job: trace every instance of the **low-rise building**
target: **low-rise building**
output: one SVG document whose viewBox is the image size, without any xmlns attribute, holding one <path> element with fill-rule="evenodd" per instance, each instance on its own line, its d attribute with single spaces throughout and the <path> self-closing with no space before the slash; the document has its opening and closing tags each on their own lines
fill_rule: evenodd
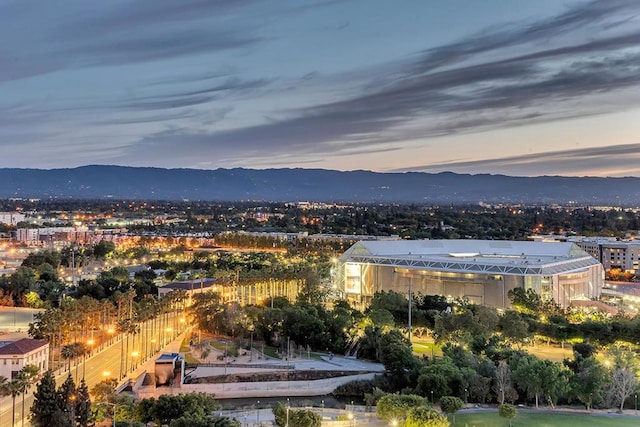
<svg viewBox="0 0 640 427">
<path fill-rule="evenodd" d="M 10 342 L 0 342 L 0 375 L 8 379 L 15 379 L 21 369 L 28 365 L 34 365 L 38 367 L 41 373 L 45 372 L 48 368 L 49 352 L 49 343 L 45 340 L 40 340 L 24 338 L 19 340 Z"/>
</svg>

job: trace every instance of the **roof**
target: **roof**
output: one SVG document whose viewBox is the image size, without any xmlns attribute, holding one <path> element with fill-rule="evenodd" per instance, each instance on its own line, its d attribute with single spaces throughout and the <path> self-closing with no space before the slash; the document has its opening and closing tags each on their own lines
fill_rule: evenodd
<svg viewBox="0 0 640 427">
<path fill-rule="evenodd" d="M 406 240 L 404 241 L 361 241 L 356 243 L 340 257 L 340 261 L 345 262 L 400 266 L 409 268 L 458 272 L 500 274 L 531 275 L 548 275 L 584 271 L 590 267 L 600 263 L 574 243 L 556 242 L 508 241 L 488 240 Z"/>
<path fill-rule="evenodd" d="M 1 347 L 0 348 L 0 355 L 23 355 L 31 352 L 45 346 L 48 346 L 48 340 L 39 340 L 27 338 L 24 338 L 17 341 L 15 341 Z"/>
<path fill-rule="evenodd" d="M 185 290 L 195 290 L 203 288 L 208 288 L 214 286 L 216 283 L 216 279 L 210 278 L 205 278 L 203 279 L 197 279 L 188 281 L 174 282 L 169 283 L 160 287 L 160 289 Z"/>
</svg>

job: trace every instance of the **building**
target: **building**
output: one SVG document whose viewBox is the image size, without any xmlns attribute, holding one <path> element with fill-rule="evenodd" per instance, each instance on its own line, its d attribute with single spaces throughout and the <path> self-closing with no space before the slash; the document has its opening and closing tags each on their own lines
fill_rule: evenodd
<svg viewBox="0 0 640 427">
<path fill-rule="evenodd" d="M 49 341 L 24 338 L 19 340 L 11 342 L 0 342 L 0 376 L 10 379 L 15 379 L 19 371 L 27 365 L 35 365 L 40 369 L 40 373 L 44 372 L 48 369 L 49 349 Z"/>
<path fill-rule="evenodd" d="M 602 237 L 572 237 L 570 240 L 587 252 L 601 263 L 605 269 L 619 268 L 624 271 L 637 272 L 640 268 L 640 240 L 622 240 L 614 238 Z"/>
<path fill-rule="evenodd" d="M 25 214 L 18 212 L 0 212 L 0 223 L 3 224 L 12 225 L 16 225 L 20 222 L 25 221 Z"/>
<path fill-rule="evenodd" d="M 507 293 L 514 288 L 532 289 L 544 297 L 552 298 L 565 308 L 573 301 L 599 298 L 603 283 L 603 269 L 601 264 L 586 252 L 573 243 L 561 243 L 478 240 L 407 240 L 401 241 L 361 241 L 354 244 L 338 259 L 333 272 L 334 282 L 337 289 L 343 291 L 347 300 L 367 305 L 374 293 L 381 291 L 394 291 L 406 294 L 410 291 L 415 295 L 441 295 L 451 298 L 466 298 L 472 303 L 499 308 L 508 308 L 511 304 Z"/>
<path fill-rule="evenodd" d="M 193 296 L 200 293 L 213 292 L 221 292 L 223 287 L 217 283 L 217 280 L 212 278 L 202 278 L 194 280 L 177 282 L 172 282 L 159 287 L 158 288 L 158 297 L 161 298 L 165 296 L 172 291 L 184 291 L 187 299 L 187 304 L 189 307 L 192 303 Z"/>
</svg>

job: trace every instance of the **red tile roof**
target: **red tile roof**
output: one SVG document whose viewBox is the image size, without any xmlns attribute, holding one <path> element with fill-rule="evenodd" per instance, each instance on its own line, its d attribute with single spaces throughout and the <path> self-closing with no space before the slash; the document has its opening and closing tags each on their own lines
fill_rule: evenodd
<svg viewBox="0 0 640 427">
<path fill-rule="evenodd" d="M 9 355 L 26 354 L 46 345 L 48 345 L 48 340 L 39 340 L 27 338 L 24 338 L 6 345 L 0 347 L 0 355 Z"/>
</svg>

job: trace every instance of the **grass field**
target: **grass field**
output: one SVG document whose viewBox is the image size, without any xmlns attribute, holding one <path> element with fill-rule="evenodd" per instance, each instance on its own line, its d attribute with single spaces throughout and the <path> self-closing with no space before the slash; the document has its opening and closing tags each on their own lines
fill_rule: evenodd
<svg viewBox="0 0 640 427">
<path fill-rule="evenodd" d="M 556 362 L 561 362 L 566 358 L 571 358 L 573 354 L 571 346 L 568 345 L 563 349 L 557 346 L 548 347 L 543 344 L 535 347 L 527 346 L 523 347 L 524 350 L 538 357 Z M 414 337 L 412 340 L 413 353 L 417 356 L 421 356 L 425 355 L 429 357 L 435 356 L 438 357 L 442 356 L 442 350 L 440 346 L 434 343 L 431 338 L 418 338 Z"/>
<path fill-rule="evenodd" d="M 539 427 L 623 427 L 640 426 L 640 418 L 609 416 L 603 416 L 584 414 L 566 414 L 544 413 L 526 413 L 520 412 L 515 420 L 512 421 L 512 427 L 528 427 L 532 426 Z M 491 413 L 459 414 L 456 415 L 456 424 L 450 424 L 454 427 L 494 427 L 509 426 L 508 420 L 499 417 L 496 411 Z"/>
</svg>

